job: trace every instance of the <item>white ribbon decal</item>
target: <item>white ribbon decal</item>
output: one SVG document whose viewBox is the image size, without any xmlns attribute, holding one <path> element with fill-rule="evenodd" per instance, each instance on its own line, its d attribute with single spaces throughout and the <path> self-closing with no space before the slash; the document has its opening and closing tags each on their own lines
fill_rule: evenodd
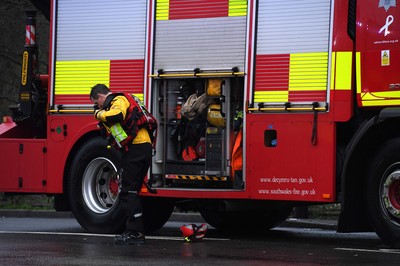
<svg viewBox="0 0 400 266">
<path fill-rule="evenodd" d="M 388 27 L 393 23 L 394 19 L 395 18 L 391 15 L 389 15 L 386 19 L 386 24 L 380 29 L 379 33 L 382 33 L 384 30 L 384 36 L 386 36 L 389 32 Z"/>
</svg>

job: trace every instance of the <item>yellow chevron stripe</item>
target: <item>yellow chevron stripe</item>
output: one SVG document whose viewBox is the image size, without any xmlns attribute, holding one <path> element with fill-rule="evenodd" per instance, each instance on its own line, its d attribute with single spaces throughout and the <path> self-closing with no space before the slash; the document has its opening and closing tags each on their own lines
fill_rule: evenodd
<svg viewBox="0 0 400 266">
<path fill-rule="evenodd" d="M 330 88 L 331 90 L 335 89 L 335 84 L 336 70 L 334 66 L 336 66 L 336 52 L 332 52 L 331 59 L 331 71 Z"/>
<path fill-rule="evenodd" d="M 326 52 L 322 52 L 320 53 L 311 53 L 291 54 L 290 57 L 289 82 L 289 91 L 295 91 L 326 90 L 327 85 L 328 53 Z"/>
<path fill-rule="evenodd" d="M 361 87 L 362 89 L 361 80 L 361 56 L 360 52 L 357 52 L 356 55 L 356 79 L 357 93 L 361 93 Z"/>
<path fill-rule="evenodd" d="M 168 175 L 167 178 L 177 179 L 184 180 L 190 180 L 207 181 L 226 181 L 227 177 L 208 176 L 194 175 Z"/>
<path fill-rule="evenodd" d="M 400 105 L 400 93 L 397 91 L 375 92 L 371 93 L 372 92 L 362 93 L 361 88 L 362 88 L 361 75 L 361 56 L 360 52 L 356 52 L 356 87 L 357 93 L 361 98 L 362 106 L 385 106 Z"/>
<path fill-rule="evenodd" d="M 157 0 L 156 9 L 156 20 L 168 20 L 169 18 L 169 0 Z"/>
<path fill-rule="evenodd" d="M 397 91 L 372 92 L 367 92 L 365 93 L 361 91 L 362 86 L 361 77 L 361 56 L 360 52 L 356 52 L 356 75 L 357 93 L 361 98 L 362 106 L 387 106 L 400 105 L 400 93 Z"/>
<path fill-rule="evenodd" d="M 257 102 L 288 102 L 289 91 L 255 91 L 254 101 Z"/>
<path fill-rule="evenodd" d="M 110 67 L 110 60 L 93 60 L 91 61 L 56 61 L 55 86 L 55 94 L 58 95 L 81 94 L 89 95 L 92 86 L 99 83 L 105 84 L 109 87 Z"/>
<path fill-rule="evenodd" d="M 336 55 L 336 64 L 337 65 L 333 64 L 331 65 L 335 66 L 336 73 L 335 80 L 335 90 L 351 90 L 352 68 L 352 53 L 350 52 L 337 52 Z"/>
<path fill-rule="evenodd" d="M 365 106 L 385 106 L 396 105 L 400 105 L 400 93 L 397 91 L 388 91 L 384 92 L 377 92 L 369 93 L 371 92 L 361 94 L 362 105 Z"/>
<path fill-rule="evenodd" d="M 247 0 L 229 0 L 229 7 L 228 16 L 246 16 L 247 14 Z"/>
</svg>

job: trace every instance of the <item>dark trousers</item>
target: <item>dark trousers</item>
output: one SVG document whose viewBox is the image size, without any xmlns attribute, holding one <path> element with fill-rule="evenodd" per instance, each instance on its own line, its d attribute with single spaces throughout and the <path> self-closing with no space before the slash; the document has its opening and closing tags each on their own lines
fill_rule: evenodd
<svg viewBox="0 0 400 266">
<path fill-rule="evenodd" d="M 130 144 L 128 151 L 122 151 L 122 160 L 121 165 L 122 169 L 121 190 L 119 195 L 120 203 L 127 217 L 126 227 L 127 231 L 138 232 L 144 233 L 142 217 L 142 206 L 140 197 L 138 193 L 139 193 L 148 170 L 151 163 L 152 153 L 152 145 L 149 143 L 145 143 L 141 144 Z"/>
</svg>

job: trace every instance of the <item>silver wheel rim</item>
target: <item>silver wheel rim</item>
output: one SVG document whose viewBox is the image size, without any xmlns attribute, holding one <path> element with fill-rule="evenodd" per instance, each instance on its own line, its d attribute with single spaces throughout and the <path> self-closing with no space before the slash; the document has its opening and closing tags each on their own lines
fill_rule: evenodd
<svg viewBox="0 0 400 266">
<path fill-rule="evenodd" d="M 398 168 L 389 174 L 385 174 L 386 178 L 382 180 L 380 190 L 380 194 L 381 204 L 385 211 L 387 217 L 394 225 L 400 226 L 400 170 Z M 389 170 L 394 168 L 390 167 Z"/>
<path fill-rule="evenodd" d="M 90 162 L 85 169 L 82 180 L 82 192 L 85 203 L 88 208 L 95 213 L 100 214 L 104 214 L 112 209 L 118 197 L 118 191 L 117 168 L 110 160 L 104 157 L 98 157 Z"/>
</svg>

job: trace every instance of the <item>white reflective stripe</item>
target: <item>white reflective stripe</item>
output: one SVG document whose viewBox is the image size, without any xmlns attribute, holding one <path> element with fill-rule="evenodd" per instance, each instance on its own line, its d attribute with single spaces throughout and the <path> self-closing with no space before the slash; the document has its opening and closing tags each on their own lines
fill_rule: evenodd
<svg viewBox="0 0 400 266">
<path fill-rule="evenodd" d="M 142 215 L 142 213 L 137 213 L 139 214 L 134 214 L 134 217 L 137 218 L 141 217 Z"/>
</svg>

